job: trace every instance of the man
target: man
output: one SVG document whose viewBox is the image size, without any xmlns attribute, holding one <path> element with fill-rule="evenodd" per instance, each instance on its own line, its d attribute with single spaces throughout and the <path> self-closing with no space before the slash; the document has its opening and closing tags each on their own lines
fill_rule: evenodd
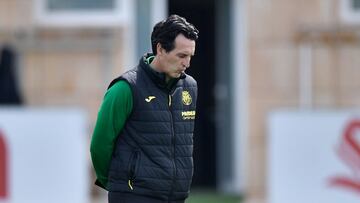
<svg viewBox="0 0 360 203">
<path fill-rule="evenodd" d="M 135 68 L 125 73 L 111 82 L 105 95 L 98 116 L 91 143 L 91 155 L 97 178 L 96 184 L 109 191 L 108 195 L 109 203 L 167 203 L 171 202 L 183 203 L 188 196 L 193 173 L 193 158 L 192 160 L 194 122 L 196 109 L 197 87 L 196 81 L 184 72 L 190 65 L 190 61 L 195 52 L 195 42 L 198 37 L 198 30 L 184 18 L 177 15 L 171 15 L 167 19 L 156 24 L 153 29 L 151 40 L 153 54 L 146 54 Z"/>
</svg>

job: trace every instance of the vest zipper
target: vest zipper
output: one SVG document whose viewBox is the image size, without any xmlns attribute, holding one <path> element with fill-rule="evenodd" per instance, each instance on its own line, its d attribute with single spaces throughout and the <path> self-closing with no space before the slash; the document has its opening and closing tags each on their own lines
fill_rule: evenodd
<svg viewBox="0 0 360 203">
<path fill-rule="evenodd" d="M 172 163 L 174 168 L 171 190 L 170 189 L 169 199 L 173 194 L 174 188 L 176 175 L 177 171 L 176 172 L 175 155 L 175 141 L 174 124 L 173 117 L 171 109 L 171 105 L 172 99 L 171 94 L 168 95 L 169 101 L 169 107 L 171 123 L 171 127 L 172 145 L 172 149 L 171 147 L 172 155 Z"/>
</svg>

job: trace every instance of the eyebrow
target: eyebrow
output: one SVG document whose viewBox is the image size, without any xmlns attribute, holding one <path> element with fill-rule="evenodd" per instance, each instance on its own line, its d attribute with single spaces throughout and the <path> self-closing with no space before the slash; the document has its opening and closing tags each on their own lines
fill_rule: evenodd
<svg viewBox="0 0 360 203">
<path fill-rule="evenodd" d="M 194 53 L 195 54 L 188 53 L 180 52 L 176 54 L 179 55 L 187 55 L 194 56 L 196 54 Z"/>
</svg>

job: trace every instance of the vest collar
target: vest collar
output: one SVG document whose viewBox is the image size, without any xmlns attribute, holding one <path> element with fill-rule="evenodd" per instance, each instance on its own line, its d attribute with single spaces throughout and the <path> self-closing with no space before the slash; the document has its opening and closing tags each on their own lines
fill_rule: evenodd
<svg viewBox="0 0 360 203">
<path fill-rule="evenodd" d="M 139 63 L 141 68 L 142 68 L 155 84 L 161 89 L 168 90 L 166 91 L 170 92 L 173 90 L 177 83 L 180 79 L 183 79 L 187 76 L 183 73 L 179 78 L 175 78 L 171 79 L 167 84 L 165 78 L 165 73 L 158 72 L 154 70 L 154 69 L 150 67 L 148 58 L 155 56 L 151 53 L 147 53 L 141 58 Z"/>
</svg>

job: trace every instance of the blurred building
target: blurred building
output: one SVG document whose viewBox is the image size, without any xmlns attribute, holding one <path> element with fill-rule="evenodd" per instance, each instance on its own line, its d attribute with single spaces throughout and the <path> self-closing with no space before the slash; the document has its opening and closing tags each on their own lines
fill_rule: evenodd
<svg viewBox="0 0 360 203">
<path fill-rule="evenodd" d="M 150 51 L 150 42 L 149 37 L 153 24 L 171 13 L 183 15 L 200 29 L 200 37 L 190 73 L 198 80 L 200 91 L 198 117 L 195 141 L 195 160 L 199 163 L 195 171 L 194 185 L 216 187 L 219 191 L 245 194 L 251 199 L 262 199 L 266 197 L 267 141 L 267 133 L 266 122 L 268 113 L 279 108 L 311 109 L 320 108 L 331 109 L 360 107 L 360 83 L 358 79 L 360 75 L 359 41 L 360 23 L 360 0 L 311 0 L 306 1 L 286 0 L 230 0 L 218 1 L 182 0 L 135 0 L 72 1 L 58 0 L 0 0 L 0 46 L 7 44 L 14 46 L 19 54 L 17 75 L 24 102 L 27 106 L 78 106 L 86 109 L 90 115 L 89 138 L 96 118 L 97 111 L 108 83 L 115 77 L 136 64 L 139 57 L 145 52 Z"/>
<path fill-rule="evenodd" d="M 360 97 L 357 93 L 360 89 L 360 84 L 357 79 L 360 75 L 359 47 L 360 9 L 360 1 L 354 0 L 337 0 L 291 1 L 287 0 L 261 1 L 247 1 L 246 9 L 247 13 L 247 47 L 248 53 L 247 57 L 248 81 L 248 97 L 249 121 L 247 161 L 247 190 L 252 197 L 266 197 L 266 191 L 265 184 L 267 179 L 266 175 L 267 165 L 267 127 L 266 123 L 268 113 L 275 109 L 286 108 L 309 110 L 323 109 L 332 110 L 358 108 L 360 104 Z"/>
</svg>

